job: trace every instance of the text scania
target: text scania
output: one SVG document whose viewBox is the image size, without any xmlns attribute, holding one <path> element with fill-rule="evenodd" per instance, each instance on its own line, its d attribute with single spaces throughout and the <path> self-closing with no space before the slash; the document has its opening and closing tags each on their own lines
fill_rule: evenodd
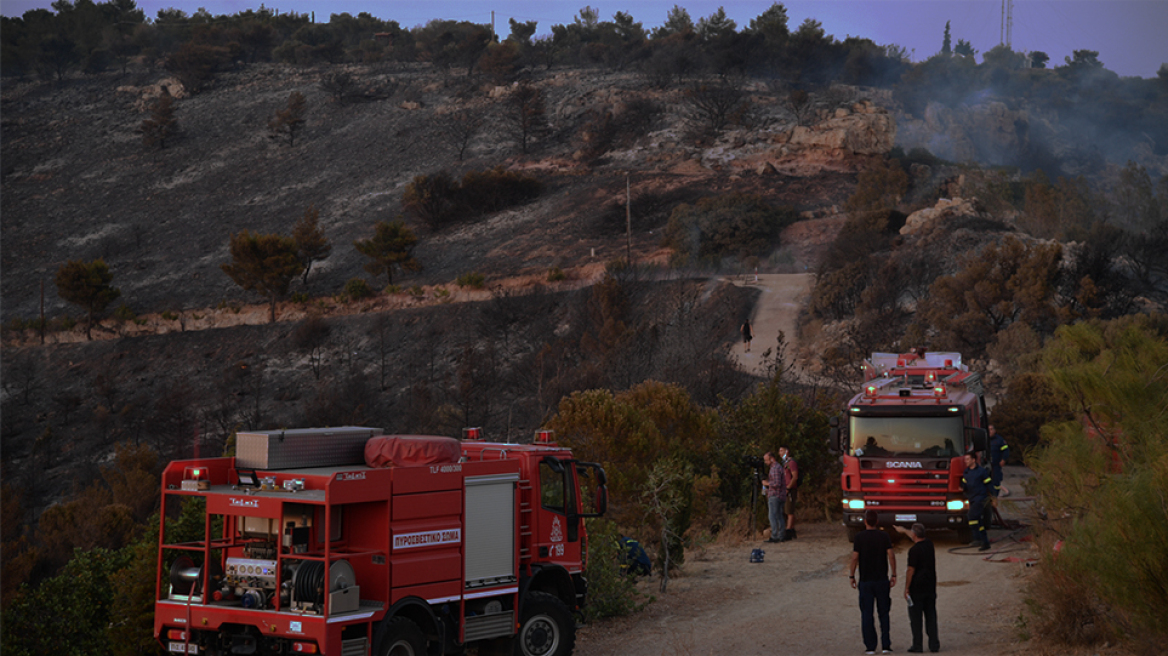
<svg viewBox="0 0 1168 656">
<path fill-rule="evenodd" d="M 921 462 L 894 461 L 886 463 L 886 467 L 891 468 L 923 468 L 923 464 Z"/>
<path fill-rule="evenodd" d="M 448 529 L 395 535 L 393 539 L 393 549 L 404 549 L 445 544 L 461 543 L 461 529 Z"/>
</svg>

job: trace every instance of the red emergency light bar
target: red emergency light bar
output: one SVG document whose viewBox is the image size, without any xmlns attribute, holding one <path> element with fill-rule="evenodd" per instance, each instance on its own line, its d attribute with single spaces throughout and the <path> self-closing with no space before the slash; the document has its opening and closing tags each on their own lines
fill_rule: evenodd
<svg viewBox="0 0 1168 656">
<path fill-rule="evenodd" d="M 554 430 L 546 429 L 540 429 L 535 432 L 534 443 L 539 444 L 550 445 L 555 443 L 554 436 Z"/>
<path fill-rule="evenodd" d="M 482 431 L 481 427 L 467 427 L 463 429 L 463 441 L 477 441 L 482 439 Z"/>
</svg>

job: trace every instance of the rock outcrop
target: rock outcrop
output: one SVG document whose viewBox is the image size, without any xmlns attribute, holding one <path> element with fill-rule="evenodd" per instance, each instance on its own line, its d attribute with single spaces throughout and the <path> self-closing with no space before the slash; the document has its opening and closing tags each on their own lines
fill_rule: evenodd
<svg viewBox="0 0 1168 656">
<path fill-rule="evenodd" d="M 900 230 L 900 234 L 904 235 L 922 233 L 930 231 L 941 223 L 950 221 L 956 218 L 981 216 L 983 213 L 980 209 L 976 200 L 959 198 L 949 199 L 942 198 L 931 208 L 924 209 L 914 212 L 907 217 L 905 224 Z"/>
</svg>

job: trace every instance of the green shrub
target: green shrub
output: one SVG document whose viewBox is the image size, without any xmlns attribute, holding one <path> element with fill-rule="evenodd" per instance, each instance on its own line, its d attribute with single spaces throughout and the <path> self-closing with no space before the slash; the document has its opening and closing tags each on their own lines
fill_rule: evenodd
<svg viewBox="0 0 1168 656">
<path fill-rule="evenodd" d="M 433 289 L 433 297 L 437 300 L 444 302 L 448 302 L 451 296 L 450 291 L 443 287 L 440 286 Z"/>
<path fill-rule="evenodd" d="M 473 171 L 466 173 L 461 181 L 456 181 L 446 170 L 429 175 L 416 176 L 405 188 L 401 203 L 405 212 L 435 230 L 479 217 L 527 202 L 539 196 L 544 186 L 538 179 L 505 169 L 501 166 L 483 171 Z"/>
<path fill-rule="evenodd" d="M 70 316 L 64 316 L 53 321 L 50 327 L 51 330 L 57 330 L 68 331 L 73 329 L 77 324 L 76 319 Z"/>
<path fill-rule="evenodd" d="M 590 619 L 598 619 L 628 615 L 640 609 L 643 604 L 638 603 L 633 577 L 622 575 L 621 568 L 624 556 L 617 525 L 613 521 L 601 518 L 590 518 L 585 521 L 588 534 L 588 550 L 585 574 L 589 584 L 586 611 Z"/>
<path fill-rule="evenodd" d="M 410 296 L 417 299 L 421 299 L 425 294 L 424 289 L 419 285 L 414 285 L 409 288 L 408 292 Z"/>
<path fill-rule="evenodd" d="M 397 284 L 388 284 L 384 289 L 384 293 L 389 294 L 398 294 L 402 292 L 401 286 Z"/>
<path fill-rule="evenodd" d="M 567 279 L 567 275 L 565 273 L 560 267 L 554 267 L 549 270 L 547 277 L 547 282 L 559 282 Z"/>
<path fill-rule="evenodd" d="M 161 318 L 168 321 L 173 321 L 178 319 L 178 315 L 170 311 L 163 311 L 161 314 Z"/>
<path fill-rule="evenodd" d="M 294 303 L 300 304 L 302 305 L 307 303 L 310 299 L 309 295 L 305 292 L 297 292 L 290 295 L 290 300 Z"/>
<path fill-rule="evenodd" d="M 4 330 L 8 331 L 17 332 L 23 331 L 26 327 L 26 322 L 22 319 L 18 317 L 13 317 L 4 323 Z"/>
<path fill-rule="evenodd" d="M 132 321 L 136 318 L 136 314 L 126 305 L 122 303 L 114 312 L 115 319 L 122 321 Z"/>
<path fill-rule="evenodd" d="M 354 300 L 358 300 L 370 297 L 374 294 L 368 283 L 362 278 L 351 278 L 344 286 L 343 294 L 349 299 Z"/>
<path fill-rule="evenodd" d="M 485 282 L 485 278 L 483 274 L 475 272 L 465 274 L 461 275 L 457 278 L 456 282 L 459 286 L 464 288 L 469 287 L 473 289 L 483 289 Z"/>
<path fill-rule="evenodd" d="M 796 221 L 797 213 L 791 207 L 774 207 L 759 196 L 735 193 L 704 198 L 693 205 L 681 204 L 673 210 L 665 230 L 664 244 L 693 259 L 714 262 L 729 256 L 767 255 L 778 246 L 779 235 L 784 227 Z"/>
</svg>

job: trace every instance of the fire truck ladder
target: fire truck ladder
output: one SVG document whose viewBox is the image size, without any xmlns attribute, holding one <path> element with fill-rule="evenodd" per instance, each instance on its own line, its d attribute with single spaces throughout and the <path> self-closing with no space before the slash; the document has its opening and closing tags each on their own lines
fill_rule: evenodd
<svg viewBox="0 0 1168 656">
<path fill-rule="evenodd" d="M 532 555 L 530 546 L 533 542 L 532 524 L 533 514 L 532 502 L 533 494 L 533 487 L 529 481 L 520 479 L 517 484 L 520 495 L 519 519 L 520 541 L 520 550 L 519 557 L 521 566 L 532 563 Z"/>
</svg>

